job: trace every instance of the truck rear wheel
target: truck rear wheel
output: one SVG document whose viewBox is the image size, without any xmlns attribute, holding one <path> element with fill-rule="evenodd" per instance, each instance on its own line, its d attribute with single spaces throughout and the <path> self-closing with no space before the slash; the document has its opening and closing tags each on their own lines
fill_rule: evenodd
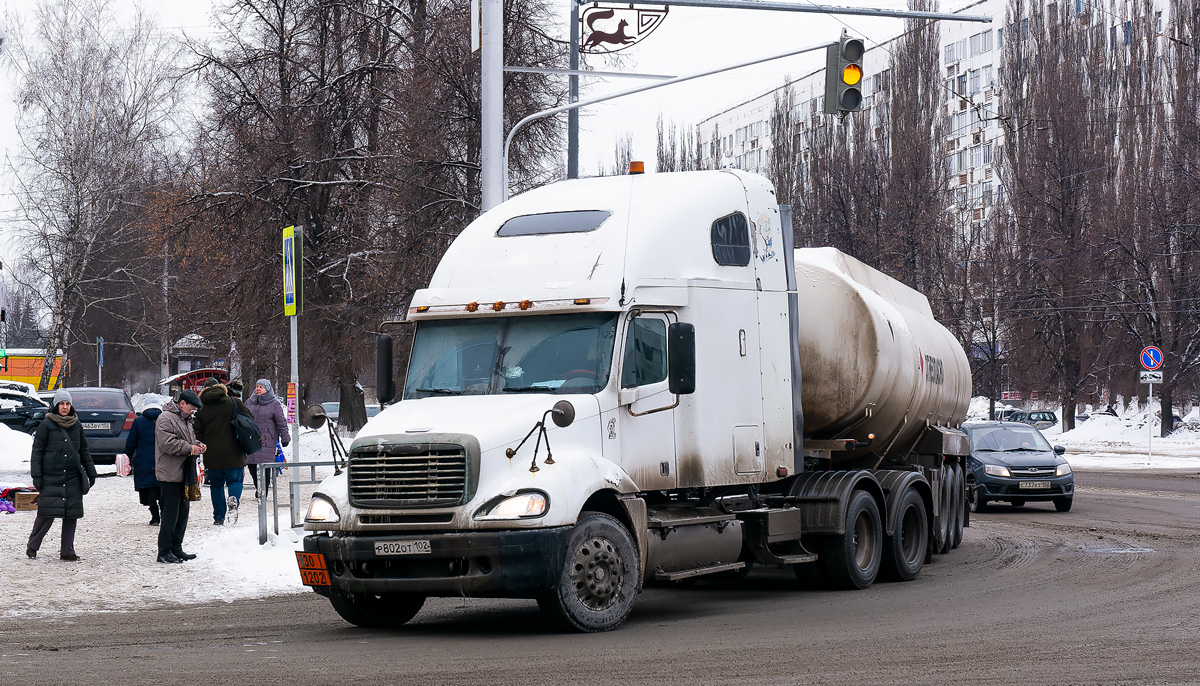
<svg viewBox="0 0 1200 686">
<path fill-rule="evenodd" d="M 848 589 L 862 589 L 872 585 L 879 571 L 882 555 L 882 527 L 878 506 L 874 498 L 867 491 L 857 490 L 851 497 L 845 515 L 845 534 L 840 536 L 827 536 L 823 541 L 818 563 L 822 568 L 822 575 L 833 587 Z"/>
<path fill-rule="evenodd" d="M 582 514 L 571 534 L 557 584 L 538 598 L 538 606 L 564 629 L 580 632 L 597 632 L 615 629 L 629 616 L 636 598 L 640 573 L 640 559 L 634 540 L 626 528 L 616 519 L 606 514 L 592 512 Z"/>
<path fill-rule="evenodd" d="M 350 593 L 333 591 L 329 598 L 333 607 L 343 619 L 358 626 L 368 628 L 387 628 L 400 626 L 408 622 L 419 612 L 425 600 L 425 596 L 412 594 L 382 594 Z"/>
<path fill-rule="evenodd" d="M 924 499 L 916 489 L 908 488 L 901 499 L 898 510 L 898 516 L 892 535 L 887 537 L 882 562 L 881 574 L 888 579 L 900 581 L 909 581 L 917 576 L 924 563 L 929 536 L 928 515 Z"/>
<path fill-rule="evenodd" d="M 953 505 L 953 471 L 950 465 L 944 463 L 940 469 L 940 506 L 934 519 L 934 552 L 938 554 L 948 553 L 951 548 L 954 524 Z"/>
</svg>

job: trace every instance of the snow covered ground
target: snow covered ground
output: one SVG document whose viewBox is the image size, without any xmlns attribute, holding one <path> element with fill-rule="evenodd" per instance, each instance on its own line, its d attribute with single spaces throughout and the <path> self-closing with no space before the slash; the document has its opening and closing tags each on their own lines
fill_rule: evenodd
<svg viewBox="0 0 1200 686">
<path fill-rule="evenodd" d="M 56 522 L 42 544 L 37 560 L 25 557 L 26 542 L 35 517 L 33 510 L 0 515 L 0 585 L 5 601 L 0 608 L 0 616 L 64 616 L 92 612 L 129 612 L 141 607 L 209 601 L 244 602 L 275 594 L 308 592 L 300 583 L 294 552 L 300 548 L 301 535 L 289 529 L 285 489 L 281 492 L 280 533 L 262 546 L 258 545 L 257 502 L 249 477 L 236 525 L 214 526 L 209 491 L 203 487 L 203 500 L 193 503 L 183 549 L 199 556 L 181 566 L 156 562 L 158 526 L 149 526 L 149 510 L 140 504 L 131 477 L 117 477 L 111 465 L 98 467 L 101 476 L 85 499 L 85 516 L 79 520 L 75 546 L 81 561 L 70 563 L 59 560 L 60 525 Z M 0 425 L 0 488 L 31 485 L 29 465 L 32 437 Z M 330 461 L 329 435 L 323 431 L 305 433 L 301 440 L 301 461 Z M 301 469 L 302 478 L 307 480 L 310 469 Z M 330 469 L 318 468 L 318 479 Z"/>
<path fill-rule="evenodd" d="M 116 477 L 108 465 L 85 501 L 85 516 L 79 523 L 75 548 L 82 561 L 69 564 L 58 559 L 59 525 L 53 527 L 35 561 L 23 554 L 35 514 L 31 511 L 0 515 L 0 585 L 5 597 L 0 616 L 64 616 L 92 612 L 132 612 L 140 607 L 212 601 L 236 604 L 275 594 L 309 592 L 300 582 L 293 552 L 300 548 L 300 535 L 287 528 L 287 509 L 281 510 L 281 534 L 260 547 L 257 536 L 257 503 L 247 491 L 236 526 L 214 527 L 207 488 L 201 501 L 193 504 L 184 548 L 200 557 L 181 566 L 156 563 L 157 527 L 148 526 L 149 512 L 139 504 L 130 478 Z M 1166 439 L 1153 437 L 1153 461 L 1146 460 L 1146 412 L 1129 408 L 1115 417 L 1094 415 L 1065 435 L 1059 426 L 1046 432 L 1052 443 L 1065 445 L 1069 461 L 1077 468 L 1124 469 L 1200 468 L 1200 418 L 1195 410 L 1184 418 L 1187 426 Z M 31 484 L 28 466 L 32 437 L 0 425 L 0 488 Z M 326 461 L 332 459 L 326 432 L 305 432 L 302 441 L 302 461 Z M 976 420 L 987 416 L 987 399 L 974 398 L 968 415 Z"/>
</svg>

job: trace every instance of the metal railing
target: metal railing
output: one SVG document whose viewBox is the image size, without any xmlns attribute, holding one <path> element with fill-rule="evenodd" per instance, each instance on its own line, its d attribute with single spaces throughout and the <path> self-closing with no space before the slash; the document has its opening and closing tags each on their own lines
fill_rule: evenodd
<svg viewBox="0 0 1200 686">
<path fill-rule="evenodd" d="M 289 491 L 288 504 L 291 528 L 302 527 L 304 513 L 301 509 L 301 498 L 300 489 L 302 485 L 316 484 L 321 481 L 316 474 L 316 467 L 328 466 L 345 469 L 345 463 L 336 461 L 317 461 L 315 462 L 290 462 L 262 463 L 257 465 L 260 489 L 267 488 L 267 477 L 269 473 L 274 486 L 271 490 L 270 516 L 273 521 L 275 536 L 279 535 L 279 513 L 278 487 L 282 481 L 279 474 L 270 474 L 270 469 L 297 469 L 310 468 L 309 479 L 299 479 L 300 473 L 293 474 L 294 479 L 286 481 Z M 258 525 L 260 546 L 268 541 L 268 504 L 265 492 L 260 492 L 258 500 Z"/>
</svg>

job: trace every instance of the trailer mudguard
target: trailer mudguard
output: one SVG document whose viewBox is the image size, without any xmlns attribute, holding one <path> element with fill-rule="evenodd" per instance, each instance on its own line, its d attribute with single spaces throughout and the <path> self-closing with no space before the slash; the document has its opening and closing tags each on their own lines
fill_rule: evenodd
<svg viewBox="0 0 1200 686">
<path fill-rule="evenodd" d="M 886 502 L 883 489 L 872 472 L 864 470 L 851 471 L 834 471 L 806 472 L 798 475 L 789 488 L 788 496 L 802 512 L 802 519 L 805 533 L 830 534 L 845 534 L 845 513 L 851 496 L 855 490 L 865 490 L 874 497 L 881 512 L 885 509 Z"/>
<path fill-rule="evenodd" d="M 885 533 L 890 536 L 894 533 L 895 523 L 899 516 L 899 502 L 902 495 L 911 487 L 915 487 L 925 503 L 928 512 L 933 513 L 932 500 L 932 488 L 924 475 L 917 471 L 897 470 L 878 470 L 874 473 L 885 495 L 886 501 L 886 520 L 884 524 Z"/>
</svg>

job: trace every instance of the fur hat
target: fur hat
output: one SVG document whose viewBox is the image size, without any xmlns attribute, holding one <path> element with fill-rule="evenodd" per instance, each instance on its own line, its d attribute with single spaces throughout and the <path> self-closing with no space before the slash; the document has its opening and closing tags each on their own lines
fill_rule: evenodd
<svg viewBox="0 0 1200 686">
<path fill-rule="evenodd" d="M 56 408 L 60 402 L 67 402 L 73 404 L 73 400 L 70 394 L 66 389 L 60 388 L 55 393 L 52 399 L 51 406 L 52 408 Z"/>
<path fill-rule="evenodd" d="M 199 397 L 193 390 L 183 390 L 180 395 L 179 400 L 184 401 L 198 409 L 203 406 Z"/>
<path fill-rule="evenodd" d="M 227 388 L 228 394 L 234 397 L 241 398 L 243 393 L 243 386 L 241 380 L 234 380 L 227 383 Z"/>
</svg>

